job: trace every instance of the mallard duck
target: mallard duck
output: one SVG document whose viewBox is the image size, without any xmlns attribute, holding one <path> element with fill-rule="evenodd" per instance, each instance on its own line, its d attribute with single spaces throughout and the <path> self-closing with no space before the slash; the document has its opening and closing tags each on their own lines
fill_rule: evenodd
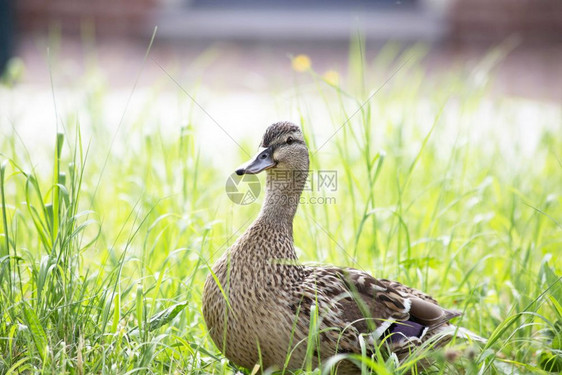
<svg viewBox="0 0 562 375">
<path fill-rule="evenodd" d="M 431 343 L 432 347 L 442 346 L 454 336 L 467 335 L 475 339 L 481 338 L 449 323 L 459 312 L 443 308 L 429 295 L 394 281 L 376 278 L 365 272 L 356 269 L 331 266 L 307 266 L 298 262 L 293 239 L 293 221 L 306 180 L 309 166 L 309 153 L 300 127 L 288 122 L 279 122 L 268 127 L 261 142 L 261 148 L 255 158 L 235 172 L 239 175 L 267 172 L 267 183 L 265 200 L 258 217 L 214 265 L 204 285 L 203 298 L 203 314 L 210 336 L 220 351 L 236 365 L 251 369 L 258 365 L 263 369 L 298 369 L 303 367 L 308 359 L 317 367 L 334 355 L 344 353 L 362 353 L 362 346 L 369 351 L 378 345 L 399 361 L 406 359 L 411 351 L 424 343 Z M 361 373 L 351 361 L 344 361 L 337 370 L 339 374 Z M 312 346 L 309 337 L 311 326 L 317 333 Z M 291 183 L 287 183 L 287 173 L 291 174 Z"/>
</svg>

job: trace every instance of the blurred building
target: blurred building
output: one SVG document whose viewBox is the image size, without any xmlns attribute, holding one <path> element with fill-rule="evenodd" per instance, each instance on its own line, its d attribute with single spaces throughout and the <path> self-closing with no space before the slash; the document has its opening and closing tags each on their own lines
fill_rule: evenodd
<svg viewBox="0 0 562 375">
<path fill-rule="evenodd" d="M 347 40 L 352 32 L 357 29 L 363 30 L 368 40 L 484 41 L 496 42 L 514 34 L 528 41 L 562 41 L 562 1 L 554 0 L 330 0 L 99 0 L 18 0 L 16 6 L 18 30 L 25 33 L 30 32 L 44 33 L 51 27 L 60 28 L 63 32 L 77 33 L 86 25 L 94 26 L 97 34 L 111 37 L 124 36 L 147 36 L 157 24 L 160 38 L 181 39 L 231 39 L 254 40 L 272 39 L 283 40 Z"/>
<path fill-rule="evenodd" d="M 562 1 L 556 0 L 458 0 L 452 2 L 448 15 L 448 21 L 451 27 L 451 40 L 468 42 L 483 41 L 497 42 L 511 36 L 517 36 L 523 41 L 533 43 L 539 42 L 554 43 L 562 41 Z"/>
<path fill-rule="evenodd" d="M 562 76 L 562 0 L 94 0 L 0 0 L 0 16 L 8 19 L 0 24 L 15 32 L 2 32 L 1 47 L 5 60 L 13 45 L 25 64 L 30 77 L 46 80 L 42 57 L 46 43 L 37 43 L 49 35 L 56 39 L 58 35 L 69 36 L 63 44 L 73 61 L 80 61 L 83 37 L 97 36 L 96 45 L 107 48 L 100 55 L 104 69 L 111 74 L 112 82 L 129 82 L 132 61 L 142 61 L 153 28 L 158 25 L 157 42 L 151 52 L 164 61 L 193 61 L 210 47 L 220 49 L 220 58 L 214 59 L 213 72 L 205 77 L 205 82 L 213 85 L 241 83 L 242 87 L 268 87 L 275 84 L 274 77 L 284 77 L 288 73 L 287 54 L 310 54 L 318 71 L 344 67 L 348 52 L 348 42 L 360 29 L 372 48 L 366 50 L 372 54 L 388 41 L 411 42 L 422 41 L 433 46 L 432 52 L 425 61 L 429 71 L 438 71 L 454 66 L 456 62 L 476 61 L 486 54 L 488 49 L 508 40 L 501 64 L 495 72 L 496 88 L 511 95 L 562 101 L 562 87 L 556 78 Z M 156 77 L 162 72 L 149 70 L 143 77 Z M 10 4 L 14 4 L 14 12 L 6 11 Z M 245 43 L 213 43 L 217 41 Z M 245 79 L 235 79 L 243 74 Z"/>
<path fill-rule="evenodd" d="M 74 34 L 82 32 L 85 27 L 94 27 L 98 35 L 121 37 L 145 35 L 152 29 L 153 15 L 160 7 L 164 6 L 162 2 L 155 0 L 51 0 L 18 0 L 16 6 L 18 30 L 22 33 L 45 33 L 52 29 L 60 29 L 63 33 Z"/>
</svg>

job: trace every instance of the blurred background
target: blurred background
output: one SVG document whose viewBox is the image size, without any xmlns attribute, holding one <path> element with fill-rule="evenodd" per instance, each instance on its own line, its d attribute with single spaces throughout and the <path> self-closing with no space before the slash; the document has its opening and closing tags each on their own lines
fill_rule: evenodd
<svg viewBox="0 0 562 375">
<path fill-rule="evenodd" d="M 221 358 L 209 339 L 200 312 L 200 295 L 208 269 L 258 213 L 263 194 L 254 204 L 239 206 L 224 193 L 228 176 L 255 152 L 266 125 L 286 119 L 301 125 L 311 152 L 311 170 L 338 172 L 338 191 L 305 191 L 305 197 L 335 197 L 335 204 L 301 204 L 295 223 L 296 245 L 300 260 L 361 267 L 431 293 L 446 305 L 467 313 L 461 325 L 483 336 L 497 341 L 476 359 L 471 370 L 442 361 L 442 373 L 518 373 L 516 369 L 497 370 L 512 361 L 524 373 L 562 369 L 561 348 L 550 327 L 562 327 L 561 288 L 552 288 L 560 275 L 562 204 L 562 0 L 0 0 L 0 190 L 4 208 L 0 228 L 0 281 L 0 312 L 0 336 L 15 344 L 0 345 L 0 372 L 99 373 L 129 373 L 140 371 L 205 374 L 239 373 Z M 46 333 L 24 331 L 20 305 L 29 321 L 33 310 L 40 318 L 30 327 L 45 327 Z M 36 289 L 48 296 L 35 298 Z M 33 339 L 38 350 L 29 350 Z"/>
<path fill-rule="evenodd" d="M 484 0 L 201 0 L 102 0 L 93 2 L 85 0 L 2 0 L 1 58 L 3 67 L 10 56 L 20 56 L 26 68 L 24 82 L 49 83 L 48 67 L 45 61 L 46 47 L 56 39 L 57 56 L 69 63 L 69 75 L 85 70 L 87 63 L 84 53 L 84 43 L 95 47 L 99 66 L 112 84 L 130 84 L 141 64 L 154 28 L 158 26 L 155 43 L 151 51 L 152 58 L 167 66 L 173 62 L 186 67 L 200 57 L 199 68 L 206 68 L 201 81 L 225 89 L 248 90 L 266 90 L 288 83 L 283 79 L 291 70 L 287 55 L 306 52 L 317 65 L 318 70 L 344 67 L 347 61 L 348 41 L 360 30 L 368 44 L 367 55 L 373 55 L 388 41 L 407 43 L 425 42 L 432 47 L 424 63 L 431 69 L 442 70 L 471 59 L 477 59 L 490 48 L 510 39 L 514 46 L 498 67 L 495 89 L 507 94 L 558 102 L 562 101 L 562 86 L 557 78 L 562 76 L 562 2 L 554 0 L 496 0 L 492 2 Z M 150 82 L 163 73 L 153 63 L 148 65 L 141 82 Z M 201 59 L 202 54 L 212 48 L 213 52 Z"/>
<path fill-rule="evenodd" d="M 562 2 L 554 0 L 450 0 L 308 0 L 304 1 L 258 0 L 73 0 L 1 0 L 1 42 L 0 64 L 5 82 L 18 83 L 13 90 L 1 92 L 3 105 L 10 107 L 8 118 L 18 117 L 18 128 L 25 139 L 50 136 L 56 123 L 55 119 L 36 125 L 47 114 L 53 114 L 53 93 L 59 106 L 58 113 L 75 111 L 77 96 L 92 90 L 105 93 L 107 100 L 100 108 L 102 122 L 113 127 L 127 119 L 126 111 L 145 107 L 148 100 L 162 122 L 176 126 L 197 112 L 210 125 L 208 139 L 219 139 L 229 146 L 231 141 L 215 124 L 221 124 L 232 137 L 243 137 L 251 129 L 282 119 L 302 121 L 282 96 L 316 81 L 314 75 L 295 75 L 294 57 L 302 54 L 318 76 L 327 75 L 343 86 L 350 83 L 350 40 L 359 39 L 365 44 L 361 53 L 368 64 L 393 49 L 396 56 L 410 48 L 418 51 L 414 61 L 428 78 L 455 72 L 459 77 L 479 76 L 485 82 L 487 95 L 527 99 L 557 105 L 562 102 Z M 185 102 L 204 107 L 208 112 L 188 110 L 171 115 L 170 105 L 179 92 Z M 15 122 L 5 118 L 3 129 Z M 385 78 L 393 71 L 379 71 Z M 191 102 L 196 95 L 201 102 Z"/>
</svg>

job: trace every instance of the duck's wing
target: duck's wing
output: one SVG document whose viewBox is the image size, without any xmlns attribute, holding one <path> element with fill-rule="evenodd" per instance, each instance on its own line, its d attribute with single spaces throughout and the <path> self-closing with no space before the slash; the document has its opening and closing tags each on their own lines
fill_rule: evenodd
<svg viewBox="0 0 562 375">
<path fill-rule="evenodd" d="M 313 305 L 319 306 L 325 326 L 345 328 L 345 335 L 337 338 L 339 344 L 348 346 L 345 350 L 355 352 L 359 349 L 357 336 L 364 335 L 373 343 L 384 341 L 390 343 L 395 352 L 402 350 L 409 351 L 413 345 L 418 345 L 429 338 L 437 336 L 444 328 L 449 326 L 448 322 L 462 313 L 446 309 L 438 305 L 437 301 L 429 295 L 391 280 L 377 279 L 363 271 L 349 268 L 327 267 L 312 267 L 305 282 L 307 286 L 303 306 L 305 311 Z M 439 340 L 440 345 L 446 343 L 455 334 L 449 334 L 447 339 Z"/>
<path fill-rule="evenodd" d="M 379 327 L 382 335 L 375 338 L 380 338 L 386 333 L 384 327 L 390 327 L 390 333 L 402 333 L 406 335 L 412 332 L 411 326 L 421 325 L 422 335 L 431 335 L 452 319 L 461 315 L 458 311 L 446 309 L 440 306 L 434 298 L 420 291 L 397 282 L 385 279 L 377 279 L 363 271 L 348 268 L 344 270 L 344 278 L 350 289 L 356 288 L 357 294 L 369 304 L 374 318 L 381 318 L 386 320 Z"/>
<path fill-rule="evenodd" d="M 299 291 L 300 298 L 299 307 L 300 313 L 309 318 L 304 320 L 303 332 L 309 325 L 312 311 L 317 311 L 322 348 L 325 354 L 348 353 L 362 353 L 361 341 L 376 347 L 382 343 L 402 361 L 417 347 L 435 348 L 447 344 L 454 336 L 485 343 L 484 339 L 465 329 L 449 324 L 450 320 L 461 315 L 461 313 L 441 307 L 434 298 L 422 292 L 391 280 L 375 278 L 365 272 L 355 269 L 331 267 L 308 267 L 307 275 Z M 422 368 L 430 364 L 431 360 L 423 360 L 418 363 Z"/>
</svg>

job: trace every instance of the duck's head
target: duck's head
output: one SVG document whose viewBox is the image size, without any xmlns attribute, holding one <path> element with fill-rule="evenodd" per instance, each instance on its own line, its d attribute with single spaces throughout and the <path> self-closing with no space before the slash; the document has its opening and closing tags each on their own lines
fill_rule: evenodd
<svg viewBox="0 0 562 375">
<path fill-rule="evenodd" d="M 309 161 L 308 150 L 302 133 L 299 127 L 289 122 L 278 122 L 268 127 L 261 142 L 259 151 L 255 157 L 236 171 L 237 175 L 250 174 L 256 174 L 267 169 L 278 169 L 303 171 L 307 171 L 309 166 Z"/>
</svg>

